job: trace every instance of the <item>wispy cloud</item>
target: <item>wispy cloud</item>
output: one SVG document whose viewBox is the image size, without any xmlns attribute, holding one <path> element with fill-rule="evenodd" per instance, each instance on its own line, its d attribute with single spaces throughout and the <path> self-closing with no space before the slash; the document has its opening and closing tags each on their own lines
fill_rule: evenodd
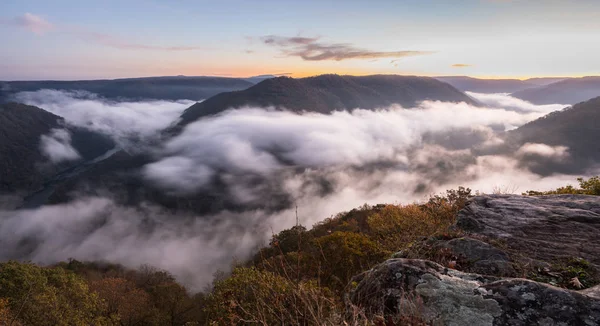
<svg viewBox="0 0 600 326">
<path fill-rule="evenodd" d="M 48 157 L 52 162 L 56 163 L 64 161 L 76 160 L 80 158 L 79 154 L 71 144 L 71 135 L 66 129 L 52 129 L 49 135 L 42 135 L 40 141 L 40 146 L 44 155 Z"/>
<path fill-rule="evenodd" d="M 148 50 L 171 51 L 190 51 L 203 49 L 202 47 L 188 46 L 162 46 L 145 44 L 130 42 L 117 36 L 79 29 L 71 31 L 75 34 L 79 36 L 79 38 L 106 46 L 115 48 L 128 50 L 132 49 L 137 50 Z"/>
<path fill-rule="evenodd" d="M 390 58 L 398 58 L 430 54 L 435 52 L 427 51 L 375 51 L 354 47 L 353 45 L 344 43 L 325 43 L 319 42 L 319 37 L 287 37 L 272 35 L 262 37 L 262 43 L 279 48 L 284 56 L 295 56 L 307 61 L 322 61 L 329 60 L 340 61 L 350 59 L 367 59 Z"/>
<path fill-rule="evenodd" d="M 468 64 L 464 64 L 456 63 L 458 64 L 454 64 L 450 67 L 457 68 L 463 68 L 472 67 L 472 65 Z"/>
<path fill-rule="evenodd" d="M 166 51 L 190 51 L 206 49 L 202 47 L 192 46 L 167 46 L 147 44 L 132 42 L 121 37 L 89 30 L 82 27 L 64 24 L 56 24 L 52 23 L 38 15 L 26 13 L 24 15 L 10 19 L 0 19 L 0 23 L 25 29 L 37 34 L 41 35 L 54 30 L 69 34 L 85 41 L 94 43 L 109 47 L 126 50 L 143 50 Z"/>
<path fill-rule="evenodd" d="M 105 101 L 93 94 L 82 91 L 62 91 L 45 89 L 33 92 L 21 92 L 14 95 L 11 99 L 19 102 L 41 107 L 48 111 L 64 118 L 68 124 L 77 126 L 107 135 L 111 135 L 120 147 L 128 150 L 139 149 L 139 141 L 152 141 L 159 131 L 166 128 L 181 115 L 183 111 L 196 102 L 190 100 L 170 101 L 155 101 L 117 102 Z M 53 132 L 50 138 L 43 143 L 45 151 L 50 158 L 69 158 L 73 157 L 64 145 L 70 145 L 70 138 L 69 134 Z M 132 146 L 132 139 L 136 145 Z"/>
<path fill-rule="evenodd" d="M 49 22 L 45 19 L 40 16 L 30 13 L 26 13 L 21 16 L 10 19 L 0 19 L 0 23 L 4 25 L 10 25 L 15 26 L 26 29 L 36 34 L 41 35 L 54 29 L 55 25 Z"/>
</svg>

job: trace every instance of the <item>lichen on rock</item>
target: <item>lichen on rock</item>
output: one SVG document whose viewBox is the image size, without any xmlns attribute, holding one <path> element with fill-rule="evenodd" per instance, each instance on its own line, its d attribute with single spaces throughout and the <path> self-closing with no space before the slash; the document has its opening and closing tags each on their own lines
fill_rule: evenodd
<svg viewBox="0 0 600 326">
<path fill-rule="evenodd" d="M 600 299 L 574 291 L 558 288 L 526 279 L 500 278 L 462 272 L 449 269 L 429 261 L 409 259 L 391 259 L 356 277 L 357 286 L 347 294 L 347 304 L 362 307 L 369 315 L 386 315 L 401 314 L 407 311 L 413 315 L 417 309 L 423 318 L 437 325 L 506 325 L 511 326 L 524 325 L 600 325 Z"/>
</svg>

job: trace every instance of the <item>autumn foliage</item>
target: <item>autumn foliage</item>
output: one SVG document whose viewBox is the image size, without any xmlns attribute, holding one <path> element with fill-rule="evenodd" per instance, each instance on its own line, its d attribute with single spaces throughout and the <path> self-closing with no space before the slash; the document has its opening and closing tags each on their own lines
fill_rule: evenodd
<svg viewBox="0 0 600 326">
<path fill-rule="evenodd" d="M 299 225 L 273 235 L 271 241 L 250 260 L 233 267 L 231 273 L 220 273 L 205 293 L 192 295 L 167 272 L 146 266 L 133 270 L 117 265 L 72 260 L 49 267 L 41 267 L 34 264 L 11 261 L 0 264 L 0 325 L 189 325 L 237 325 L 248 324 L 271 325 L 402 325 L 421 325 L 420 316 L 402 315 L 393 321 L 368 320 L 359 308 L 345 305 L 343 298 L 354 277 L 388 258 L 395 252 L 408 247 L 426 237 L 447 235 L 455 221 L 456 214 L 470 195 L 470 189 L 460 188 L 439 196 L 433 196 L 428 202 L 405 205 L 367 205 L 325 220 L 309 229 Z"/>
</svg>

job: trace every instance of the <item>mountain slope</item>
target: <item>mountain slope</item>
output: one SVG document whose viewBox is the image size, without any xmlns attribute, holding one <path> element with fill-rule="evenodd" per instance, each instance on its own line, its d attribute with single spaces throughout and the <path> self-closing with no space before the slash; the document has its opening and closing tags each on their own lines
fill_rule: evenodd
<svg viewBox="0 0 600 326">
<path fill-rule="evenodd" d="M 254 86 L 242 91 L 222 93 L 190 107 L 183 114 L 179 125 L 183 126 L 202 117 L 218 113 L 231 108 L 239 108 L 245 106 L 253 106 L 264 107 L 273 106 L 279 109 L 285 109 L 295 112 L 301 112 L 305 111 L 323 113 L 329 113 L 336 110 L 349 110 L 357 108 L 372 109 L 397 104 L 407 107 L 411 107 L 424 100 L 435 100 L 476 104 L 474 100 L 450 85 L 432 78 L 424 77 L 390 75 L 356 76 L 322 75 L 320 76 L 297 79 L 286 77 L 281 77 L 265 80 Z"/>
<path fill-rule="evenodd" d="M 30 191 L 35 190 L 42 185 L 47 177 L 69 166 L 62 164 L 50 164 L 48 158 L 43 155 L 41 148 L 41 136 L 50 134 L 53 129 L 65 129 L 71 134 L 71 144 L 81 157 L 79 161 L 93 158 L 102 154 L 115 146 L 114 142 L 105 136 L 79 128 L 67 126 L 62 118 L 37 107 L 14 103 L 0 104 L 0 193 L 5 193 L 17 191 Z M 77 164 L 77 160 L 68 164 Z"/>
<path fill-rule="evenodd" d="M 435 78 L 439 80 L 448 83 L 453 86 L 462 91 L 469 91 L 479 93 L 511 93 L 529 88 L 539 86 L 534 83 L 516 79 L 481 79 L 464 76 L 444 76 Z"/>
<path fill-rule="evenodd" d="M 463 76 L 442 76 L 435 79 L 448 83 L 453 86 L 462 91 L 467 91 L 479 93 L 511 93 L 544 86 L 549 84 L 568 79 L 569 78 L 555 77 L 548 77 L 532 78 L 524 80 L 514 79 L 482 79 Z"/>
<path fill-rule="evenodd" d="M 35 91 L 43 89 L 52 89 L 70 91 L 81 90 L 91 92 L 108 99 L 119 99 L 140 100 L 144 99 L 165 100 L 178 100 L 182 99 L 197 100 L 202 100 L 222 92 L 246 89 L 255 83 L 243 79 L 220 77 L 195 77 L 175 76 L 173 77 L 157 77 L 104 80 L 62 81 L 22 81 L 0 82 L 0 101 L 9 99 L 11 94 L 26 91 Z"/>
<path fill-rule="evenodd" d="M 536 85 L 537 86 L 544 86 L 561 81 L 571 79 L 570 77 L 538 77 L 534 78 L 530 78 L 525 80 L 525 82 Z"/>
<path fill-rule="evenodd" d="M 574 104 L 591 99 L 600 95 L 600 76 L 575 78 L 564 80 L 541 87 L 529 89 L 513 93 L 513 96 L 539 105 L 559 103 L 564 104 Z"/>
<path fill-rule="evenodd" d="M 565 162 L 567 170 L 580 172 L 584 169 L 600 162 L 600 121 L 600 96 L 591 100 L 580 103 L 564 110 L 553 113 L 524 125 L 508 134 L 510 141 L 520 144 L 529 143 L 541 143 L 553 146 L 568 146 L 571 159 Z"/>
</svg>

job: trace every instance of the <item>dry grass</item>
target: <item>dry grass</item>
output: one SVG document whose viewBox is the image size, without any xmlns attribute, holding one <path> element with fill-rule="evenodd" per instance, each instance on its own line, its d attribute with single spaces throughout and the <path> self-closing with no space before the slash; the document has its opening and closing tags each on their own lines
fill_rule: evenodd
<svg viewBox="0 0 600 326">
<path fill-rule="evenodd" d="M 249 324 L 272 325 L 374 325 L 379 326 L 428 325 L 422 314 L 422 304 L 418 298 L 405 298 L 399 311 L 388 311 L 382 306 L 381 313 L 365 312 L 359 307 L 346 304 L 343 299 L 354 276 L 386 260 L 393 253 L 429 237 L 452 237 L 451 226 L 455 223 L 457 212 L 463 207 L 470 194 L 470 189 L 461 188 L 448 192 L 443 196 L 434 196 L 427 202 L 422 204 L 365 206 L 328 219 L 309 230 L 299 225 L 274 235 L 268 247 L 262 249 L 246 267 L 237 267 L 230 276 L 217 281 L 207 299 L 206 311 L 208 320 L 215 325 L 234 325 Z"/>
<path fill-rule="evenodd" d="M 407 206 L 397 205 L 389 205 L 380 211 L 369 217 L 368 221 L 372 235 L 384 249 L 392 252 L 404 249 L 415 241 L 427 237 L 442 235 L 448 232 L 450 226 L 454 224 L 455 220 L 455 216 L 451 211 L 451 207 L 433 207 L 429 205 L 422 205 L 412 204 Z"/>
<path fill-rule="evenodd" d="M 267 271 L 261 271 L 255 268 L 242 268 L 235 269 L 230 277 L 216 283 L 212 292 L 208 297 L 205 310 L 213 325 L 238 325 L 243 324 L 276 325 L 320 325 L 322 321 L 330 320 L 336 309 L 336 303 L 331 293 L 311 282 L 298 282 Z"/>
</svg>

